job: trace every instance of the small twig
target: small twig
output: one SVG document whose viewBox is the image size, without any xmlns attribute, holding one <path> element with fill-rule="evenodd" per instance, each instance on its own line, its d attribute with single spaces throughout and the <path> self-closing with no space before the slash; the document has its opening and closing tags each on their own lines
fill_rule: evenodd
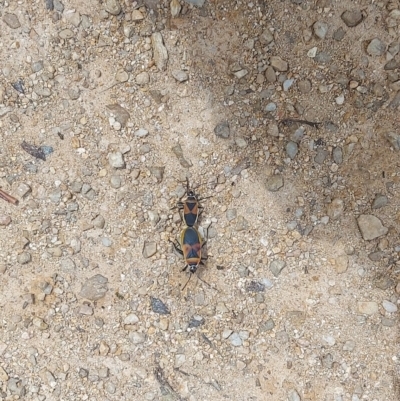
<svg viewBox="0 0 400 401">
<path fill-rule="evenodd" d="M 14 205 L 18 205 L 19 201 L 18 200 L 1 189 L 0 190 L 0 198 L 1 198 L 8 202 L 13 204 Z"/>
<path fill-rule="evenodd" d="M 111 89 L 116 86 L 123 83 L 124 82 L 115 82 L 115 83 L 105 89 L 100 92 L 101 93 L 103 93 L 109 90 L 110 89 Z"/>
<path fill-rule="evenodd" d="M 279 121 L 279 124 L 283 124 L 287 126 L 293 123 L 305 124 L 317 129 L 319 129 L 319 126 L 323 123 L 321 122 L 314 122 L 305 120 L 297 119 L 286 118 Z"/>
</svg>

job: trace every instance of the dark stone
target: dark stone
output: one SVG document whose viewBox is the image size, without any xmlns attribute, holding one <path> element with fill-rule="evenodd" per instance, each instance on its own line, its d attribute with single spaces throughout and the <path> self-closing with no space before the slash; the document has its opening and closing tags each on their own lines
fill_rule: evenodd
<svg viewBox="0 0 400 401">
<path fill-rule="evenodd" d="M 151 305 L 153 312 L 158 313 L 156 314 L 165 315 L 170 314 L 170 312 L 168 308 L 161 300 L 157 298 L 151 297 Z"/>
</svg>

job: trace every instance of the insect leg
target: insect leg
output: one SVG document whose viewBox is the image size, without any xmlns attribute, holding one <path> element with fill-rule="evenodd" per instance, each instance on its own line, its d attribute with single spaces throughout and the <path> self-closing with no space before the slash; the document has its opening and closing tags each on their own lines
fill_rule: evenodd
<svg viewBox="0 0 400 401">
<path fill-rule="evenodd" d="M 174 241 L 169 240 L 169 243 L 170 241 L 173 245 L 176 251 L 182 255 L 183 255 L 183 252 L 179 245 L 179 242 L 177 246 L 177 241 L 174 242 Z"/>
</svg>

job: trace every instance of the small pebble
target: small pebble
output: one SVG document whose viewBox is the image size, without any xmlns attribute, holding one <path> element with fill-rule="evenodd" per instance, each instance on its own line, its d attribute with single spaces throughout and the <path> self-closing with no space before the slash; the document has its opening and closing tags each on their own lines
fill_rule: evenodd
<svg viewBox="0 0 400 401">
<path fill-rule="evenodd" d="M 142 253 L 144 258 L 149 258 L 154 255 L 157 251 L 157 243 L 155 242 L 145 242 L 144 245 Z"/>
<path fill-rule="evenodd" d="M 373 38 L 367 47 L 367 53 L 372 56 L 379 56 L 383 55 L 386 50 L 386 44 L 378 38 Z"/>
<path fill-rule="evenodd" d="M 229 336 L 229 340 L 233 346 L 237 347 L 242 345 L 243 342 L 241 337 L 240 337 L 239 333 L 235 332 L 234 332 Z"/>
<path fill-rule="evenodd" d="M 275 277 L 278 277 L 283 269 L 285 268 L 286 264 L 286 262 L 282 260 L 276 259 L 271 262 L 269 267 L 272 273 Z"/>
<path fill-rule="evenodd" d="M 188 74 L 184 71 L 180 70 L 173 70 L 172 72 L 172 76 L 179 82 L 184 82 L 188 80 L 189 78 Z"/>
<path fill-rule="evenodd" d="M 389 301 L 385 300 L 383 300 L 382 305 L 386 312 L 391 313 L 397 312 L 398 308 L 397 305 Z"/>
<path fill-rule="evenodd" d="M 298 146 L 296 142 L 290 141 L 286 146 L 286 152 L 290 159 L 294 159 L 298 152 Z"/>
<path fill-rule="evenodd" d="M 30 262 L 32 258 L 31 259 L 31 254 L 28 252 L 23 252 L 19 254 L 17 258 L 18 263 L 22 264 L 22 265 L 26 264 Z"/>
<path fill-rule="evenodd" d="M 125 162 L 123 156 L 124 155 L 120 152 L 111 152 L 108 156 L 109 163 L 111 167 L 119 169 L 121 169 L 125 167 Z"/>
<path fill-rule="evenodd" d="M 225 139 L 229 138 L 230 134 L 230 128 L 229 123 L 228 121 L 224 121 L 220 123 L 214 128 L 214 132 L 217 137 L 220 137 Z"/>
</svg>

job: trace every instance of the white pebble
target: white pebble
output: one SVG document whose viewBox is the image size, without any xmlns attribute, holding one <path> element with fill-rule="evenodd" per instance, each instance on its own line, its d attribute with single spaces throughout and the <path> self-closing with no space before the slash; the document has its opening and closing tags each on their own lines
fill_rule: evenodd
<svg viewBox="0 0 400 401">
<path fill-rule="evenodd" d="M 391 313 L 393 313 L 397 311 L 398 309 L 397 305 L 389 301 L 385 300 L 383 300 L 382 304 L 384 309 L 388 312 Z"/>
<path fill-rule="evenodd" d="M 339 95 L 339 96 L 335 98 L 335 100 L 338 105 L 342 105 L 343 104 L 345 99 L 343 94 Z"/>
<path fill-rule="evenodd" d="M 307 53 L 307 56 L 311 58 L 315 58 L 315 57 L 317 53 L 318 48 L 316 47 L 311 48 Z"/>
</svg>

